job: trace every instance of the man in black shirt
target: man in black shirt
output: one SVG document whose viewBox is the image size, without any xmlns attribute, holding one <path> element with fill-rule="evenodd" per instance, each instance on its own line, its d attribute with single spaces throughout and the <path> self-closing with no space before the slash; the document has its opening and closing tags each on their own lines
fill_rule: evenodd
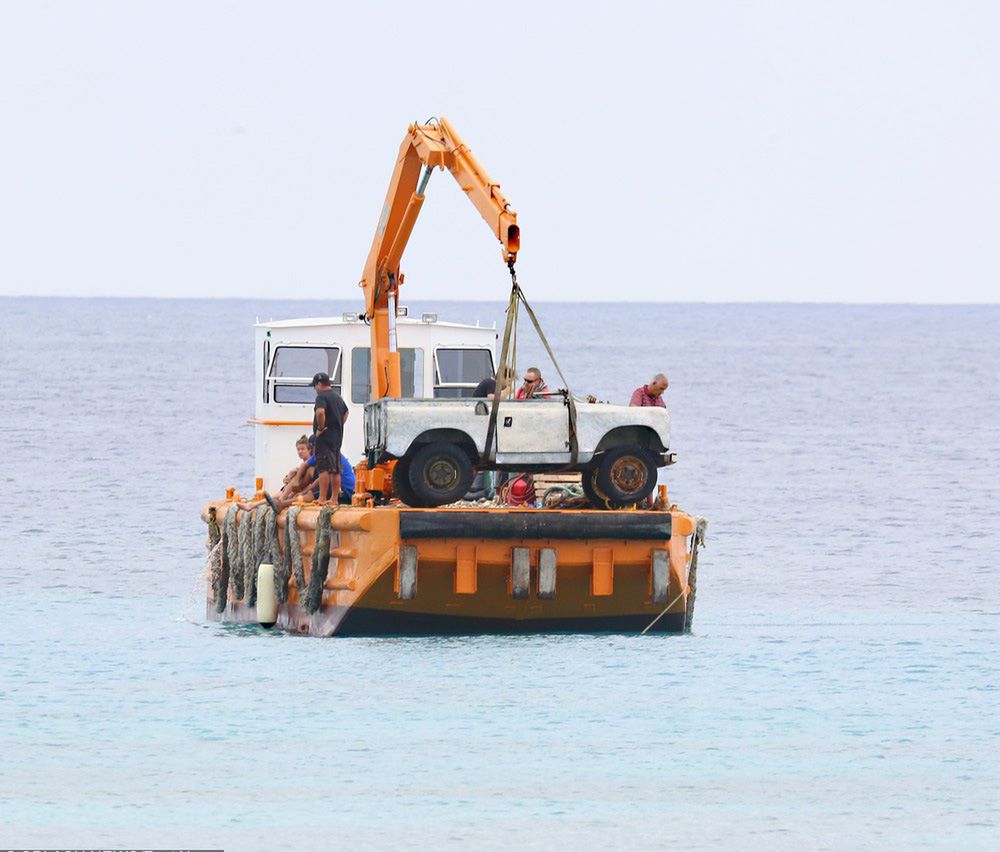
<svg viewBox="0 0 1000 852">
<path fill-rule="evenodd" d="M 496 393 L 496 378 L 486 378 L 481 381 L 474 390 L 472 394 L 472 398 L 493 398 Z M 509 378 L 503 382 L 502 392 L 506 391 L 511 383 Z M 504 370 L 500 375 L 510 377 L 510 370 Z"/>
<path fill-rule="evenodd" d="M 315 438 L 315 454 L 319 488 L 319 503 L 326 503 L 331 495 L 339 495 L 341 483 L 340 456 L 344 424 L 348 416 L 348 409 L 339 393 L 332 389 L 329 375 L 321 372 L 314 376 L 311 384 L 316 389 L 317 395 L 314 408 L 313 426 Z"/>
<path fill-rule="evenodd" d="M 472 394 L 472 398 L 492 398 L 495 393 L 495 389 L 496 383 L 494 378 L 486 378 L 481 381 L 474 390 Z"/>
</svg>

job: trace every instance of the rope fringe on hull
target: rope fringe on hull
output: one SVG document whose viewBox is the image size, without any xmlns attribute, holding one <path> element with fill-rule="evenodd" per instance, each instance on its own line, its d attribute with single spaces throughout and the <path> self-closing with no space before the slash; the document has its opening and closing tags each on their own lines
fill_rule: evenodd
<svg viewBox="0 0 1000 852">
<path fill-rule="evenodd" d="M 301 510 L 301 506 L 292 506 L 288 511 L 286 519 L 286 553 L 288 557 L 285 567 L 293 572 L 300 602 L 305 599 L 306 591 L 306 583 L 302 561 L 301 544 L 297 527 L 297 518 Z M 287 602 L 287 591 L 288 577 L 286 572 L 279 593 L 279 602 Z"/>
<path fill-rule="evenodd" d="M 330 558 L 330 536 L 331 532 L 330 521 L 332 511 L 330 506 L 323 506 L 317 519 L 315 541 L 312 557 L 312 565 L 304 605 L 306 612 L 312 614 L 318 611 L 321 605 L 325 582 L 327 578 Z"/>
<path fill-rule="evenodd" d="M 216 518 L 216 513 L 214 509 L 210 512 L 208 555 L 209 574 L 211 586 L 216 602 L 221 598 L 225 600 L 225 590 L 228 585 L 228 564 L 226 558 L 226 544 L 224 530 L 220 530 Z"/>
<path fill-rule="evenodd" d="M 269 507 L 266 517 L 265 536 L 266 541 L 265 554 L 270 559 L 264 559 L 274 565 L 274 579 L 276 598 L 279 602 L 283 602 L 282 593 L 287 597 L 287 572 L 284 566 L 287 559 L 287 555 L 280 546 L 278 533 L 277 516 Z"/>
</svg>

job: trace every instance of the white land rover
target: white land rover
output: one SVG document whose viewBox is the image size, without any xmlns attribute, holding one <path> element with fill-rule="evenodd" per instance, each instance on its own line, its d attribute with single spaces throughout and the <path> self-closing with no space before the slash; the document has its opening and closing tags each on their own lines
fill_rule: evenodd
<svg viewBox="0 0 1000 852">
<path fill-rule="evenodd" d="M 370 464 L 398 459 L 393 475 L 394 493 L 410 507 L 434 507 L 460 500 L 468 492 L 476 470 L 502 470 L 524 472 L 581 471 L 584 490 L 596 506 L 624 507 L 642 500 L 655 489 L 657 468 L 674 463 L 674 454 L 670 453 L 670 417 L 665 408 L 579 403 L 575 406 L 576 455 L 572 453 L 571 409 L 565 394 L 543 399 L 503 400 L 499 403 L 494 438 L 486 448 L 493 400 L 468 398 L 426 400 L 386 398 L 365 405 L 366 450 Z"/>
</svg>

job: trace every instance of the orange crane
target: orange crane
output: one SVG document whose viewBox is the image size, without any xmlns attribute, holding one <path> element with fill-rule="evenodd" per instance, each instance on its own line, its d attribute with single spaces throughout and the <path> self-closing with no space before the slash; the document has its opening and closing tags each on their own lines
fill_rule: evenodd
<svg viewBox="0 0 1000 852">
<path fill-rule="evenodd" d="M 424 193 L 433 168 L 443 168 L 450 172 L 501 243 L 504 261 L 512 271 L 519 249 L 519 231 L 516 214 L 493 181 L 448 120 L 443 118 L 423 124 L 411 124 L 402 142 L 360 284 L 365 295 L 365 314 L 371 329 L 372 400 L 401 396 L 400 358 L 396 338 L 396 319 L 399 287 L 403 284 L 400 262 L 425 198 Z"/>
</svg>

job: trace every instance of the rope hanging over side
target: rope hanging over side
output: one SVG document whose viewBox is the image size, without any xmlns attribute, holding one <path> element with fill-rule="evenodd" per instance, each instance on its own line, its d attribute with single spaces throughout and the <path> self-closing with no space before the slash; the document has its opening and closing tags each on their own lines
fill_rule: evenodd
<svg viewBox="0 0 1000 852">
<path fill-rule="evenodd" d="M 697 570 L 699 549 L 705 546 L 705 534 L 707 527 L 707 520 L 699 516 L 696 520 L 696 527 L 691 540 L 691 559 L 688 574 L 689 595 L 685 612 L 684 633 L 690 633 L 692 626 L 697 587 Z"/>
<path fill-rule="evenodd" d="M 247 593 L 247 586 L 246 581 L 254 556 L 253 524 L 254 518 L 254 513 L 252 509 L 251 512 L 245 512 L 240 520 L 239 527 L 239 550 L 240 568 L 239 575 L 240 589 L 236 596 L 238 600 L 245 600 Z"/>
<path fill-rule="evenodd" d="M 288 511 L 288 517 L 285 522 L 285 539 L 290 548 L 292 571 L 295 581 L 295 590 L 299 593 L 299 605 L 304 605 L 306 597 L 306 574 L 305 569 L 302 565 L 302 543 L 299 538 L 298 521 L 299 514 L 302 510 L 302 506 L 293 506 Z"/>
<path fill-rule="evenodd" d="M 304 571 L 299 534 L 297 527 L 297 519 L 302 507 L 297 505 L 289 508 L 286 518 L 286 545 L 289 557 L 288 561 L 290 569 L 293 574 L 300 603 L 304 603 L 307 587 Z M 287 602 L 287 579 L 284 585 L 282 602 Z"/>
<path fill-rule="evenodd" d="M 209 566 L 209 573 L 215 608 L 218 613 L 225 610 L 229 568 L 226 556 L 226 537 L 224 528 L 220 529 L 216 516 L 216 508 L 211 508 L 209 514 L 209 538 L 208 542 L 209 552 L 208 558 Z"/>
<path fill-rule="evenodd" d="M 267 515 L 273 511 L 267 506 L 262 506 L 255 509 L 252 516 L 252 540 L 253 554 L 251 560 L 244 565 L 245 575 L 245 603 L 249 606 L 255 606 L 257 593 L 257 575 L 259 566 L 264 560 L 266 545 L 266 527 Z"/>
<path fill-rule="evenodd" d="M 224 522 L 224 532 L 227 542 L 226 547 L 228 566 L 228 572 L 227 585 L 236 600 L 241 600 L 243 596 L 243 576 L 241 552 L 239 534 L 241 529 L 238 523 L 239 509 L 234 505 L 229 505 Z M 223 593 L 223 599 L 227 596 Z"/>
<path fill-rule="evenodd" d="M 328 504 L 322 508 L 317 519 L 315 538 L 309 582 L 305 600 L 305 609 L 310 614 L 317 612 L 322 604 L 322 598 L 328 571 L 330 558 L 330 535 L 331 531 L 330 522 L 332 510 Z"/>
<path fill-rule="evenodd" d="M 287 573 L 285 567 L 287 560 L 287 555 L 280 545 L 276 513 L 270 510 L 267 516 L 265 534 L 266 542 L 265 553 L 270 558 L 265 561 L 270 561 L 274 566 L 274 579 L 276 600 L 282 602 L 282 589 L 284 588 L 287 594 Z"/>
<path fill-rule="evenodd" d="M 680 593 L 641 631 L 640 635 L 645 635 L 677 602 L 686 597 L 684 619 L 683 632 L 690 633 L 693 616 L 694 595 L 697 581 L 697 561 L 699 548 L 704 545 L 704 536 L 708 521 L 698 516 L 691 541 L 690 560 L 687 575 L 687 579 Z"/>
</svg>

